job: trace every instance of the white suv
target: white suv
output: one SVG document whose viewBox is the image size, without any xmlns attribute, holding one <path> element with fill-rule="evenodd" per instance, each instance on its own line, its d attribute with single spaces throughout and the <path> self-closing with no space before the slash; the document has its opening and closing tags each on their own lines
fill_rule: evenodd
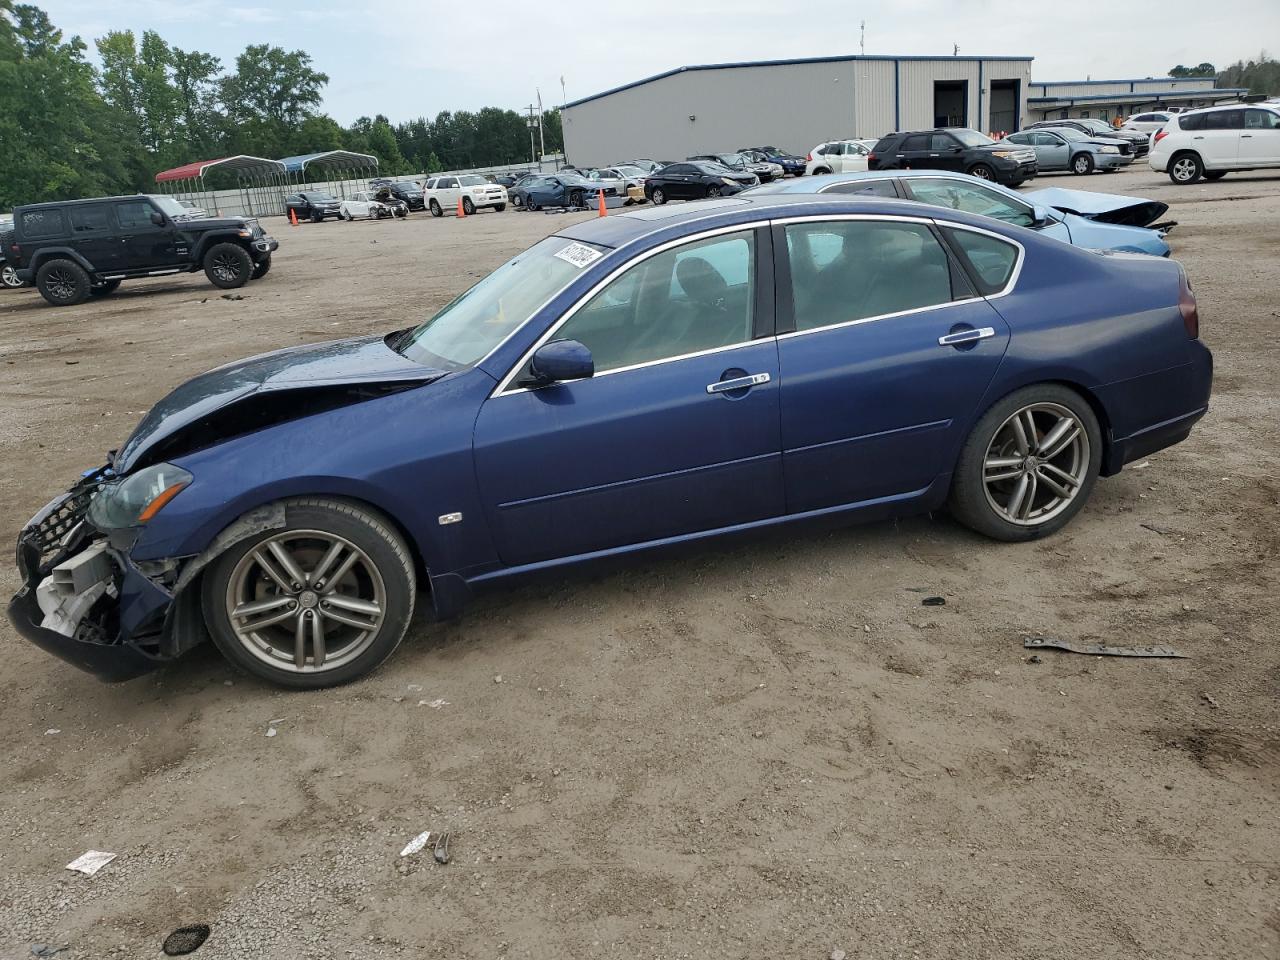
<svg viewBox="0 0 1280 960">
<path fill-rule="evenodd" d="M 1175 116 L 1153 136 L 1148 162 L 1153 170 L 1167 172 L 1174 184 L 1193 184 L 1201 179 L 1218 180 L 1228 172 L 1259 169 L 1280 169 L 1280 105 L 1258 103 L 1225 105 L 1186 112 Z"/>
<path fill-rule="evenodd" d="M 807 158 L 805 175 L 818 175 L 830 173 L 863 172 L 868 170 L 869 149 L 857 140 L 843 140 L 822 143 L 812 149 Z"/>
<path fill-rule="evenodd" d="M 478 175 L 432 177 L 425 184 L 423 196 L 425 205 L 433 216 L 440 217 L 446 211 L 455 212 L 460 199 L 465 216 L 473 214 L 481 207 L 489 207 L 500 213 L 505 210 L 508 198 L 505 188 Z"/>
<path fill-rule="evenodd" d="M 1166 125 L 1174 114 L 1168 111 L 1157 111 L 1133 115 L 1126 119 L 1120 129 L 1145 133 L 1149 135 Z"/>
</svg>

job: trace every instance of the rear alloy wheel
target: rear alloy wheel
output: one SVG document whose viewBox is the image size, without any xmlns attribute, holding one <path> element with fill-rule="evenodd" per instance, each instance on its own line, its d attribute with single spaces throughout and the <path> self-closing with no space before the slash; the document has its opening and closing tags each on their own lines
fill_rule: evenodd
<svg viewBox="0 0 1280 960">
<path fill-rule="evenodd" d="M 395 649 L 407 631 L 416 598 L 416 571 L 406 544 L 383 518 L 358 506 L 340 501 L 308 498 L 285 502 L 286 528 L 268 531 L 234 546 L 211 564 L 202 584 L 204 612 L 216 645 L 234 664 L 256 676 L 286 687 L 313 689 L 349 682 L 371 671 Z"/>
<path fill-rule="evenodd" d="M 975 177 L 986 180 L 994 180 L 994 171 L 988 165 L 979 163 L 969 169 L 968 173 Z"/>
<path fill-rule="evenodd" d="M 473 201 L 468 197 L 464 197 L 462 200 L 462 208 L 465 216 L 469 216 L 474 215 L 476 211 Z"/>
<path fill-rule="evenodd" d="M 813 174 L 815 176 L 822 175 L 826 175 L 832 173 L 831 169 L 824 167 L 818 167 L 814 169 Z"/>
<path fill-rule="evenodd" d="M 6 263 L 0 267 L 0 284 L 7 288 L 14 289 L 22 287 L 25 285 L 18 277 L 16 268 L 10 264 Z"/>
<path fill-rule="evenodd" d="M 1094 161 L 1091 154 L 1082 152 L 1076 155 L 1072 160 L 1072 172 L 1078 175 L 1086 175 L 1092 173 L 1094 169 Z"/>
<path fill-rule="evenodd" d="M 254 265 L 251 257 L 245 249 L 237 244 L 226 242 L 216 244 L 208 250 L 204 258 L 204 268 L 207 278 L 213 285 L 222 289 L 233 289 L 243 286 L 252 276 Z"/>
<path fill-rule="evenodd" d="M 1203 165 L 1198 156 L 1190 153 L 1184 153 L 1174 157 L 1168 168 L 1169 177 L 1175 184 L 1184 185 L 1194 184 L 1200 180 L 1204 172 Z"/>
<path fill-rule="evenodd" d="M 82 303 L 89 298 L 91 290 L 91 282 L 87 272 L 72 260 L 56 259 L 47 262 L 39 268 L 36 278 L 37 288 L 46 301 L 55 306 L 74 305 Z"/>
<path fill-rule="evenodd" d="M 432 216 L 437 218 L 442 217 L 443 213 L 441 206 L 435 198 L 431 198 L 429 205 L 429 209 Z"/>
<path fill-rule="evenodd" d="M 1091 407 L 1078 393 L 1054 383 L 1023 388 L 994 405 L 979 421 L 967 439 L 956 467 L 950 502 L 952 512 L 961 523 L 994 539 L 1009 541 L 1030 540 L 1059 530 L 1084 506 L 1099 473 L 1102 451 L 1101 431 Z"/>
<path fill-rule="evenodd" d="M 721 194 L 721 189 L 719 185 L 712 184 L 708 186 L 706 194 L 707 198 L 718 198 Z"/>
<path fill-rule="evenodd" d="M 115 291 L 121 283 L 121 279 L 112 279 L 93 285 L 90 290 L 90 295 L 94 297 L 101 297 L 109 295 Z"/>
<path fill-rule="evenodd" d="M 663 189 L 661 188 L 654 188 L 652 192 L 652 201 L 657 205 L 661 205 L 667 203 L 667 198 Z"/>
</svg>

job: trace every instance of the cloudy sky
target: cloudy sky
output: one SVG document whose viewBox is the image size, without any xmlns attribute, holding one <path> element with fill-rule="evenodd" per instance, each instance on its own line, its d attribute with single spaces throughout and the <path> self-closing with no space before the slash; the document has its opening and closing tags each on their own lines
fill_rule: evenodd
<svg viewBox="0 0 1280 960">
<path fill-rule="evenodd" d="M 1030 55 L 1034 80 L 1100 79 L 1163 76 L 1173 64 L 1209 61 L 1218 66 L 1257 55 L 1268 39 L 1280 46 L 1280 1 L 1237 0 L 1224 17 L 1221 6 L 1201 0 L 1170 0 L 1138 7 L 1109 0 L 1078 0 L 1064 4 L 1013 4 L 1005 0 L 896 0 L 891 4 L 857 4 L 844 0 L 807 0 L 797 15 L 775 0 L 649 0 L 614 3 L 549 2 L 424 3 L 399 0 L 299 0 L 292 4 L 228 0 L 35 0 L 67 34 L 78 33 L 88 41 L 112 29 L 153 29 L 181 48 L 209 51 L 230 65 L 247 44 L 264 42 L 307 51 L 330 78 L 324 108 L 342 123 L 381 111 L 395 121 L 440 111 L 493 105 L 518 109 L 531 102 L 538 87 L 547 106 L 561 101 L 561 76 L 569 101 L 682 65 L 858 53 L 860 21 L 865 17 L 867 54 L 949 54 L 956 43 L 962 55 Z"/>
</svg>

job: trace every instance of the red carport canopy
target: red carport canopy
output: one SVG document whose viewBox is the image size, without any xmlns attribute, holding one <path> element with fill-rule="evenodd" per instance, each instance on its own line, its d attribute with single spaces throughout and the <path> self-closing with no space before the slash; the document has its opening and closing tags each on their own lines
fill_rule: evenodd
<svg viewBox="0 0 1280 960">
<path fill-rule="evenodd" d="M 242 175 L 258 176 L 283 175 L 285 168 L 281 161 L 245 155 L 239 155 L 231 157 L 193 162 L 155 174 L 155 181 L 160 183 L 185 180 L 202 179 L 207 172 L 215 168 L 226 169 Z"/>
</svg>

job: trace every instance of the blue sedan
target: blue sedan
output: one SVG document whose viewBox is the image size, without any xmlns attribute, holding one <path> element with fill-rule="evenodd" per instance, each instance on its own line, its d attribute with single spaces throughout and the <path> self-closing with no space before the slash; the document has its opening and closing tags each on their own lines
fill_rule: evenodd
<svg viewBox="0 0 1280 960">
<path fill-rule="evenodd" d="M 152 409 L 118 450 L 30 520 L 18 540 L 22 588 L 8 608 L 19 633 L 48 651 L 109 681 L 131 678 L 210 638 L 234 665 L 280 685 L 310 689 L 349 681 L 372 670 L 400 643 L 420 602 L 438 619 L 458 614 L 475 588 L 522 574 L 787 523 L 863 521 L 948 507 L 960 522 L 997 541 L 1025 541 L 1055 533 L 1084 506 L 1099 476 L 1186 438 L 1209 404 L 1213 360 L 1199 339 L 1197 305 L 1180 264 L 1167 259 L 1081 250 L 1001 221 L 912 202 L 818 195 L 742 197 L 640 211 L 568 226 L 512 259 L 424 323 L 392 334 L 295 347 L 221 367 L 180 386 Z"/>
<path fill-rule="evenodd" d="M 1070 199 L 1093 198 L 1097 208 L 1107 212 L 1134 210 L 1150 223 L 1167 210 L 1167 205 L 1133 198 L 1074 191 L 1053 190 L 1020 192 L 991 181 L 956 172 L 933 170 L 897 170 L 825 175 L 775 183 L 752 189 L 754 194 L 821 194 L 893 197 L 949 207 L 1029 228 L 1067 243 L 1093 249 L 1132 252 L 1167 257 L 1171 251 L 1160 230 L 1138 226 L 1107 223 L 1058 208 L 1054 202 L 1060 195 L 1070 195 Z M 1037 204 L 1037 193 L 1045 193 L 1044 204 Z"/>
</svg>

